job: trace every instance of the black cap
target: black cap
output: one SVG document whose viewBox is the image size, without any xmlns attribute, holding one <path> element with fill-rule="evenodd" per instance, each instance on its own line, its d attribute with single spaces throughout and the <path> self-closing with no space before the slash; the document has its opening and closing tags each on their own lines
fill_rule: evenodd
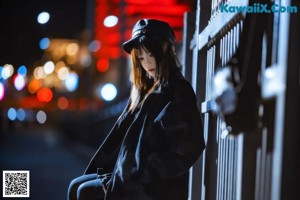
<svg viewBox="0 0 300 200">
<path fill-rule="evenodd" d="M 132 34 L 132 38 L 129 40 L 123 43 L 122 46 L 125 51 L 130 54 L 131 51 L 134 46 L 134 45 L 138 38 L 146 34 L 157 38 L 161 40 L 165 40 L 171 42 L 169 43 L 174 44 L 175 40 L 175 36 L 174 32 L 167 22 L 161 21 L 154 19 L 142 19 L 137 22 L 133 28 Z"/>
</svg>

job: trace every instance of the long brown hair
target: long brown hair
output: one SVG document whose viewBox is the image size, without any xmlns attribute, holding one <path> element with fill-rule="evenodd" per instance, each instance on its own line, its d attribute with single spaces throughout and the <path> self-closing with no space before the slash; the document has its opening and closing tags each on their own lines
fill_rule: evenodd
<svg viewBox="0 0 300 200">
<path fill-rule="evenodd" d="M 130 110 L 133 110 L 144 101 L 149 94 L 156 88 L 160 88 L 168 84 L 170 73 L 173 69 L 181 66 L 175 53 L 175 49 L 173 45 L 166 41 L 161 41 L 154 37 L 149 35 L 145 35 L 140 37 L 131 52 L 133 84 L 130 97 L 131 101 Z M 156 63 L 156 73 L 155 78 L 148 78 L 146 72 L 143 68 L 138 58 L 141 54 L 141 48 L 150 53 L 154 56 Z"/>
</svg>

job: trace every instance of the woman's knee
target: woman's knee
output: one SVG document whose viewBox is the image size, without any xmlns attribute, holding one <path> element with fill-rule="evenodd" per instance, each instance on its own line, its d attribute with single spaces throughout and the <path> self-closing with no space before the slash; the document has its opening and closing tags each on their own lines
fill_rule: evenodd
<svg viewBox="0 0 300 200">
<path fill-rule="evenodd" d="M 68 192 L 68 199 L 70 200 L 77 199 L 77 191 L 79 186 L 83 183 L 87 181 L 92 180 L 96 177 L 97 177 L 96 174 L 91 174 L 89 175 L 84 175 L 76 178 L 71 181 L 69 185 Z"/>
<path fill-rule="evenodd" d="M 91 188 L 86 185 L 88 184 L 83 183 L 78 187 L 77 194 L 77 199 L 80 200 L 91 199 L 90 195 L 91 191 Z"/>
<path fill-rule="evenodd" d="M 98 179 L 90 181 L 81 184 L 78 188 L 77 193 L 77 199 L 80 200 L 99 200 L 103 199 L 104 192 L 103 191 L 101 181 Z"/>
<path fill-rule="evenodd" d="M 69 185 L 68 192 L 68 200 L 76 200 L 77 196 L 77 189 L 81 183 L 78 178 L 76 178 L 72 180 Z"/>
<path fill-rule="evenodd" d="M 76 192 L 78 187 L 82 182 L 82 178 L 80 177 L 78 177 L 74 179 L 70 182 L 69 187 L 69 192 L 72 192 L 70 191 L 76 190 Z"/>
</svg>

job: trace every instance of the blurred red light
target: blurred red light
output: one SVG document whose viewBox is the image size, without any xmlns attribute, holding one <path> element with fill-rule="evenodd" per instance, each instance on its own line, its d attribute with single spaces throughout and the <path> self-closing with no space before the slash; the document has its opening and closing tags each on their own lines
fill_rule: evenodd
<svg viewBox="0 0 300 200">
<path fill-rule="evenodd" d="M 53 95 L 52 91 L 48 88 L 41 88 L 37 93 L 37 99 L 41 102 L 50 102 L 52 100 L 53 96 Z"/>
<path fill-rule="evenodd" d="M 100 72 L 106 72 L 107 71 L 109 67 L 109 63 L 108 59 L 99 59 L 97 63 L 97 70 Z"/>
<path fill-rule="evenodd" d="M 63 110 L 67 109 L 68 105 L 69 105 L 68 100 L 66 97 L 60 97 L 58 100 L 57 104 L 60 109 Z"/>
</svg>

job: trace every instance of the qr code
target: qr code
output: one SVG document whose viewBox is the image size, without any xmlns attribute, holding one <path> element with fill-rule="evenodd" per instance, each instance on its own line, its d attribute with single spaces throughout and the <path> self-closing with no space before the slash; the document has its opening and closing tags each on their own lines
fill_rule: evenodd
<svg viewBox="0 0 300 200">
<path fill-rule="evenodd" d="M 21 170 L 23 171 L 3 171 L 3 197 L 29 197 L 29 171 Z"/>
</svg>

